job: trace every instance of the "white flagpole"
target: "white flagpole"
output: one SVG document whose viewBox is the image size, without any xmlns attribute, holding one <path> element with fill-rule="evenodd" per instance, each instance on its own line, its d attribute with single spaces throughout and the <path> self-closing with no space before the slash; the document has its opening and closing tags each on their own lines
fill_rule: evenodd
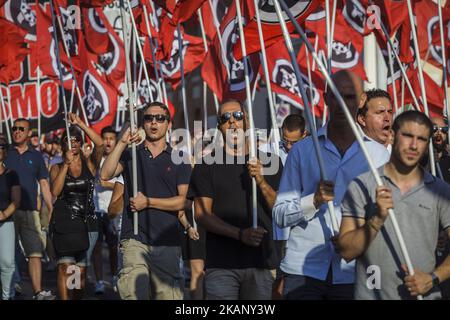
<svg viewBox="0 0 450 320">
<path fill-rule="evenodd" d="M 222 55 L 225 56 L 226 56 L 225 48 L 223 43 L 220 31 L 220 25 L 217 18 L 216 13 L 212 4 L 212 0 L 208 0 L 209 2 L 209 3 L 213 17 L 214 24 L 216 31 L 216 35 L 218 38 L 221 50 Z M 230 72 L 228 68 L 226 68 L 228 79 L 230 78 Z"/>
<path fill-rule="evenodd" d="M 3 121 L 4 121 L 7 135 L 9 145 L 12 142 L 11 137 L 9 126 L 6 114 L 6 109 L 3 93 L 0 87 L 0 97 L 2 109 L 2 112 L 5 118 Z M 12 117 L 11 112 L 9 114 L 11 118 Z M 8 101 L 8 104 L 10 104 L 10 101 Z M 11 109 L 9 106 L 9 110 L 11 110 Z M 1 127 L 1 123 L 0 125 Z"/>
<path fill-rule="evenodd" d="M 309 99 L 305 91 L 303 80 L 300 71 L 299 67 L 296 61 L 296 56 L 288 30 L 278 1 L 273 1 L 283 34 L 287 50 L 288 50 L 297 80 L 298 85 L 304 106 L 304 113 L 310 128 L 313 128 L 313 117 L 310 108 Z M 317 158 L 322 180 L 328 180 L 323 158 L 321 152 L 317 133 L 315 130 L 311 130 L 311 134 L 314 146 L 315 152 Z M 337 218 L 335 214 L 333 201 L 328 201 L 327 203 L 332 225 L 332 231 L 335 236 L 339 233 L 339 226 Z"/>
<path fill-rule="evenodd" d="M 177 32 L 179 48 L 180 69 L 181 81 L 181 86 L 182 100 L 184 116 L 185 128 L 187 132 L 188 139 L 187 140 L 187 145 L 189 156 L 190 158 L 192 155 L 191 136 L 190 132 L 189 123 L 189 119 L 187 107 L 186 92 L 184 71 L 184 67 L 183 44 L 182 35 L 180 25 L 179 23 L 177 27 Z"/>
<path fill-rule="evenodd" d="M 207 110 L 207 85 L 205 81 L 203 79 L 203 105 L 204 125 L 204 131 L 206 134 L 207 128 L 207 119 L 208 115 Z M 198 17 L 203 41 L 205 52 L 208 52 L 208 48 L 204 26 L 203 19 L 200 8 L 199 10 L 198 8 L 197 13 Z M 213 94 L 215 94 L 214 91 Z"/>
<path fill-rule="evenodd" d="M 71 96 L 69 104 L 69 112 L 72 113 L 74 100 L 75 92 L 75 82 L 74 80 L 71 91 Z"/>
<path fill-rule="evenodd" d="M 391 76 L 391 81 L 394 98 L 393 96 L 394 104 L 395 111 L 394 113 L 395 115 L 398 109 L 398 103 L 397 92 L 395 83 L 394 74 L 393 64 L 391 47 L 388 45 L 387 44 L 388 54 L 389 68 Z"/>
<path fill-rule="evenodd" d="M 280 18 L 280 22 L 286 31 L 285 23 L 281 16 L 279 5 L 280 2 L 284 10 L 300 35 L 308 49 L 311 53 L 316 61 L 330 88 L 342 109 L 353 132 L 368 163 L 370 170 L 374 177 L 378 186 L 382 186 L 383 184 L 381 179 L 364 142 L 363 138 L 355 123 L 355 122 L 344 100 L 337 89 L 334 83 L 331 79 L 325 67 L 315 53 L 304 32 L 290 12 L 283 0 L 273 0 Z M 409 274 L 414 276 L 414 270 L 400 229 L 393 209 L 389 209 L 389 215 L 393 224 L 394 230 L 399 242 L 401 250 L 406 262 Z M 422 301 L 423 298 L 420 294 L 417 299 Z"/>
<path fill-rule="evenodd" d="M 8 104 L 10 117 L 11 127 L 13 126 L 14 122 L 12 114 L 12 103 L 11 94 L 9 86 L 6 87 L 7 91 Z"/>
<path fill-rule="evenodd" d="M 242 16 L 241 11 L 240 4 L 240 0 L 235 0 L 238 20 L 239 32 L 239 36 L 241 44 L 242 50 L 242 60 L 244 65 L 245 83 L 247 99 L 248 114 L 249 122 L 249 127 L 250 134 L 249 138 L 250 146 L 249 154 L 251 159 L 256 158 L 256 146 L 254 132 L 254 122 L 252 106 L 251 90 L 249 76 L 249 72 L 247 62 L 247 58 L 245 41 L 244 37 Z M 252 181 L 252 206 L 253 228 L 257 228 L 258 219 L 257 214 L 257 187 L 255 178 L 253 176 Z M 216 35 L 220 37 L 220 32 Z"/>
<path fill-rule="evenodd" d="M 40 70 L 39 65 L 36 70 L 37 74 L 37 85 L 36 89 L 37 107 L 37 126 L 39 139 L 40 139 L 42 130 L 41 129 L 41 115 L 42 105 L 40 87 Z"/>
<path fill-rule="evenodd" d="M 441 46 L 442 58 L 443 76 L 444 94 L 445 100 L 444 98 L 444 103 L 445 103 L 444 107 L 447 112 L 447 120 L 450 116 L 450 109 L 448 93 L 448 85 L 447 68 L 447 64 L 445 52 L 444 31 L 443 21 L 442 14 L 442 9 L 441 5 L 442 1 L 438 0 L 438 14 L 439 18 L 440 38 Z M 450 144 L 450 134 L 447 134 L 448 138 Z"/>
<path fill-rule="evenodd" d="M 134 113 L 134 109 L 136 104 L 134 100 L 134 95 L 132 91 L 132 87 L 131 66 L 129 52 L 129 42 L 128 37 L 127 24 L 125 20 L 125 9 L 123 0 L 120 0 L 120 8 L 122 28 L 123 35 L 124 41 L 124 45 L 126 65 L 127 86 L 128 92 L 128 104 L 130 116 L 130 125 L 131 133 L 134 133 L 136 129 Z M 132 187 L 133 197 L 136 197 L 138 192 L 137 177 L 137 162 L 136 147 L 136 143 L 132 143 L 131 149 L 132 151 Z M 138 235 L 138 213 L 136 210 L 133 214 L 133 227 L 134 235 Z"/>
<path fill-rule="evenodd" d="M 419 77 L 419 81 L 421 89 L 422 101 L 424 107 L 424 111 L 427 116 L 429 116 L 429 112 L 428 107 L 424 80 L 419 48 L 418 43 L 416 29 L 413 12 L 411 2 L 411 0 L 407 0 L 408 10 L 410 23 L 411 25 L 411 30 L 413 39 L 415 54 L 416 54 L 418 73 Z M 429 143 L 429 160 L 431 169 L 431 173 L 436 177 L 436 172 L 435 163 L 433 143 Z"/>
<path fill-rule="evenodd" d="M 274 151 L 277 156 L 279 156 L 280 134 L 278 126 L 276 119 L 275 109 L 272 92 L 271 85 L 270 77 L 268 69 L 267 58 L 264 40 L 264 36 L 262 30 L 260 15 L 257 0 L 253 0 L 254 4 L 258 31 L 259 39 L 261 50 L 261 61 L 263 68 L 264 75 L 266 84 L 267 92 L 269 103 L 269 107 L 270 115 L 272 126 L 272 136 L 274 144 Z"/>
</svg>

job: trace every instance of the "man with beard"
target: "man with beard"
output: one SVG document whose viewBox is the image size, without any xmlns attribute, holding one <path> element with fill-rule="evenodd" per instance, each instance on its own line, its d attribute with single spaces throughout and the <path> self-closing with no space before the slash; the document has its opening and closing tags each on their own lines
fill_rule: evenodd
<svg viewBox="0 0 450 320">
<path fill-rule="evenodd" d="M 93 254 L 93 263 L 96 279 L 95 294 L 103 294 L 105 290 L 103 278 L 102 247 L 103 240 L 105 240 L 109 250 L 109 259 L 112 277 L 112 285 L 114 290 L 116 290 L 117 280 L 118 248 L 118 227 L 120 216 L 110 219 L 108 215 L 108 207 L 111 201 L 112 192 L 114 188 L 115 183 L 119 183 L 123 185 L 123 181 L 122 174 L 107 181 L 100 179 L 100 170 L 106 158 L 116 146 L 117 138 L 117 134 L 111 126 L 106 126 L 101 131 L 101 136 L 103 140 L 104 152 L 96 178 L 94 193 L 94 199 L 95 211 L 99 224 L 99 236 Z"/>
<path fill-rule="evenodd" d="M 417 111 L 406 111 L 398 116 L 393 124 L 394 140 L 392 153 L 389 162 L 377 170 L 383 182 L 383 186 L 378 186 L 371 172 L 364 173 L 351 182 L 342 204 L 342 222 L 338 242 L 339 252 L 346 261 L 356 260 L 355 299 L 410 299 L 421 295 L 426 299 L 438 299 L 440 295 L 439 284 L 450 277 L 450 256 L 446 256 L 444 261 L 436 268 L 435 250 L 440 226 L 450 235 L 450 186 L 441 180 L 434 177 L 420 166 L 420 161 L 428 149 L 430 139 L 433 132 L 433 125 L 426 115 Z M 406 267 L 388 210 L 394 208 L 397 220 L 414 267 L 414 276 L 409 275 Z"/>
<path fill-rule="evenodd" d="M 332 240 L 332 228 L 327 202 L 332 200 L 338 221 L 341 219 L 339 207 L 348 185 L 354 177 L 368 170 L 368 165 L 365 157 L 338 102 L 331 91 L 327 90 L 324 97 L 330 112 L 329 122 L 318 131 L 319 146 L 324 162 L 326 172 L 331 181 L 322 181 L 312 138 L 307 137 L 294 145 L 287 159 L 275 205 L 273 209 L 273 216 L 278 226 L 282 228 L 291 227 L 286 248 L 286 253 L 280 267 L 284 274 L 284 295 L 285 299 L 320 300 L 351 299 L 353 294 L 354 264 L 345 262 L 336 252 Z M 355 120 L 363 92 L 363 83 L 359 76 L 349 71 L 339 71 L 331 76 L 339 92 L 345 101 L 352 116 Z M 380 144 L 366 143 L 371 159 L 379 166 L 386 162 L 389 156 L 387 150 Z"/>
<path fill-rule="evenodd" d="M 433 131 L 432 140 L 435 153 L 435 157 L 437 174 L 442 179 L 450 184 L 450 157 L 448 151 L 448 126 L 442 118 L 437 117 L 433 117 L 431 120 L 433 124 Z"/>
<path fill-rule="evenodd" d="M 364 103 L 358 111 L 357 120 L 365 135 L 369 138 L 387 147 L 389 144 L 389 138 L 393 115 L 392 105 L 389 93 L 380 89 L 374 89 L 366 91 L 363 95 Z"/>
<path fill-rule="evenodd" d="M 101 170 L 101 180 L 108 180 L 123 173 L 124 182 L 124 208 L 122 216 L 120 249 L 123 256 L 123 268 L 119 271 L 118 290 L 122 299 L 143 300 L 153 299 L 160 300 L 179 300 L 183 298 L 183 279 L 180 266 L 181 252 L 181 240 L 179 235 L 178 212 L 185 209 L 186 195 L 190 178 L 191 168 L 189 160 L 177 165 L 172 159 L 172 148 L 166 142 L 166 134 L 171 125 L 169 109 L 161 102 L 152 102 L 143 109 L 143 125 L 145 132 L 145 141 L 136 147 L 137 179 L 138 194 L 132 198 L 132 152 L 126 146 L 140 140 L 139 134 L 128 129 L 117 143 L 115 148 L 107 157 Z M 138 212 L 138 235 L 134 234 L 133 212 Z"/>
</svg>

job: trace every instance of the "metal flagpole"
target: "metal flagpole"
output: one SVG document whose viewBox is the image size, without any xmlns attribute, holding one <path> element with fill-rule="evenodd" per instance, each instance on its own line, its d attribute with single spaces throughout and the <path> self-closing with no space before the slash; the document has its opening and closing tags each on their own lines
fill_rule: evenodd
<svg viewBox="0 0 450 320">
<path fill-rule="evenodd" d="M 251 90 L 249 78 L 249 72 L 247 62 L 247 58 L 245 41 L 244 37 L 242 16 L 241 11 L 240 4 L 240 0 L 235 0 L 238 20 L 239 36 L 242 48 L 242 59 L 244 66 L 245 82 L 247 101 L 249 123 L 249 127 L 250 134 L 249 138 L 250 146 L 249 154 L 251 159 L 256 158 L 256 146 L 254 132 L 254 123 L 252 105 Z M 252 206 L 253 228 L 257 228 L 257 189 L 256 180 L 253 176 L 252 181 Z M 220 32 L 219 34 L 216 36 L 220 36 Z"/>
<path fill-rule="evenodd" d="M 207 85 L 205 81 L 203 79 L 203 106 L 204 126 L 204 131 L 206 134 L 207 128 L 207 119 L 208 115 L 207 110 Z M 208 48 L 204 26 L 202 15 L 200 9 L 198 9 L 197 12 L 198 17 L 203 41 L 205 52 L 208 52 Z M 215 94 L 214 91 L 213 94 Z"/>
<path fill-rule="evenodd" d="M 75 92 L 75 80 L 72 86 L 71 93 L 71 95 L 69 105 L 69 112 L 72 113 L 74 100 Z"/>
<path fill-rule="evenodd" d="M 65 91 L 63 86 L 64 82 L 64 77 L 62 71 L 62 67 L 59 50 L 59 44 L 57 35 L 57 31 L 55 19 L 55 15 L 53 6 L 53 2 L 54 1 L 50 0 L 50 6 L 52 22 L 53 39 L 55 42 L 55 50 L 58 67 L 59 76 L 60 80 L 60 85 L 59 85 L 61 96 L 63 101 L 64 115 L 66 131 L 67 132 L 68 148 L 70 150 L 72 149 L 70 136 L 68 118 L 67 119 L 68 113 L 67 104 L 65 95 Z M 65 45 L 65 41 L 63 38 L 63 42 Z M 72 80 L 76 81 L 75 78 Z"/>
<path fill-rule="evenodd" d="M 311 102 L 310 100 L 313 118 L 312 126 L 310 130 L 314 130 L 317 131 L 317 126 L 315 112 L 315 105 L 313 95 L 313 87 L 311 71 L 310 63 L 309 58 L 309 54 L 308 50 L 305 50 L 306 54 L 306 59 L 308 76 L 309 88 L 310 96 Z"/>
<path fill-rule="evenodd" d="M 128 92 L 128 105 L 130 116 L 130 127 L 132 135 L 136 129 L 134 113 L 134 109 L 136 105 L 134 99 L 134 95 L 132 91 L 132 87 L 131 66 L 129 52 L 129 42 L 127 32 L 127 24 L 125 20 L 125 10 L 124 1 L 120 0 L 120 9 L 122 28 L 123 35 L 124 41 L 124 45 L 126 65 L 127 86 Z M 131 147 L 132 153 L 132 179 L 133 197 L 136 197 L 138 192 L 137 177 L 137 163 L 136 148 L 136 144 L 137 143 L 133 142 Z M 134 235 L 138 235 L 138 211 L 133 212 L 133 227 Z"/>
<path fill-rule="evenodd" d="M 275 9 L 276 10 L 283 34 L 286 46 L 289 53 L 296 77 L 298 85 L 304 106 L 304 113 L 305 113 L 307 122 L 310 128 L 313 128 L 313 117 L 311 113 L 309 99 L 305 91 L 304 85 L 300 70 L 296 60 L 295 52 L 286 25 L 281 9 L 278 2 L 274 1 Z M 328 180 L 323 158 L 320 150 L 320 146 L 316 130 L 311 130 L 311 134 L 314 146 L 316 157 L 317 157 L 322 180 Z M 330 215 L 333 234 L 336 235 L 339 233 L 339 226 L 337 218 L 335 214 L 333 201 L 328 201 L 327 203 Z"/>
<path fill-rule="evenodd" d="M 423 77 L 423 72 L 421 63 L 420 54 L 417 37 L 416 28 L 414 20 L 414 17 L 412 9 L 411 0 L 407 0 L 407 3 L 410 23 L 411 25 L 411 29 L 413 40 L 414 48 L 416 56 L 420 87 L 421 89 L 422 101 L 424 108 L 425 113 L 429 118 L 429 113 L 426 94 L 424 78 Z M 436 175 L 435 161 L 433 143 L 429 143 L 429 157 L 431 172 L 435 177 Z"/>
<path fill-rule="evenodd" d="M 181 79 L 181 86 L 182 100 L 184 116 L 185 126 L 187 132 L 188 138 L 187 145 L 189 156 L 190 158 L 192 155 L 191 136 L 189 126 L 189 120 L 187 107 L 185 82 L 184 69 L 183 43 L 180 25 L 179 23 L 177 27 L 177 32 L 179 48 L 180 69 Z"/>
<path fill-rule="evenodd" d="M 134 32 L 137 46 L 139 54 L 141 58 L 142 63 L 144 64 L 144 68 L 143 69 L 145 78 L 147 82 L 147 85 L 150 96 L 151 101 L 155 101 L 154 100 L 150 85 L 150 79 L 148 73 L 148 71 L 145 65 L 145 59 L 140 41 L 139 40 L 139 35 L 137 29 L 135 20 L 132 12 L 131 9 L 130 1 L 126 0 L 127 4 L 130 9 L 130 15 L 132 24 L 132 28 Z"/>
<path fill-rule="evenodd" d="M 37 126 L 39 139 L 40 139 L 42 130 L 41 129 L 41 115 L 42 105 L 40 87 L 40 69 L 38 65 L 36 70 L 37 74 L 37 85 L 36 89 L 37 107 L 37 114 L 38 112 L 37 119 Z"/>
<path fill-rule="evenodd" d="M 283 20 L 281 15 L 280 4 L 285 12 L 289 17 L 289 18 L 294 25 L 297 31 L 318 65 L 322 73 L 330 88 L 342 109 L 353 132 L 368 163 L 370 170 L 374 177 L 378 186 L 382 186 L 383 184 L 381 179 L 369 154 L 362 137 L 348 108 L 344 100 L 337 89 L 326 69 L 315 53 L 304 32 L 289 10 L 283 0 L 273 0 L 274 3 L 280 18 L 280 22 L 286 31 L 285 21 Z M 393 209 L 388 210 L 394 229 L 394 230 L 399 242 L 401 250 L 406 262 L 409 274 L 414 276 L 414 270 L 402 235 Z M 417 298 L 420 300 L 424 299 L 420 294 Z"/>
<path fill-rule="evenodd" d="M 276 119 L 275 106 L 272 93 L 270 77 L 268 69 L 266 52 L 264 40 L 264 36 L 262 31 L 261 20 L 257 0 L 253 0 L 255 8 L 256 19 L 258 31 L 259 39 L 261 50 L 261 61 L 264 73 L 269 103 L 269 108 L 272 125 L 272 136 L 274 144 L 274 151 L 277 156 L 279 156 L 280 134 L 278 126 Z"/>
<path fill-rule="evenodd" d="M 444 93 L 445 101 L 444 99 L 445 105 L 444 107 L 447 112 L 447 120 L 450 116 L 450 109 L 448 93 L 448 85 L 447 64 L 445 52 L 444 31 L 442 13 L 442 9 L 441 5 L 442 1 L 438 0 L 438 13 L 439 19 L 440 37 L 441 47 L 442 57 L 443 77 Z M 450 134 L 447 134 L 448 138 L 450 144 Z"/>
<path fill-rule="evenodd" d="M 387 48 L 388 50 L 389 68 L 391 76 L 391 81 L 393 92 L 394 98 L 393 96 L 394 101 L 394 105 L 395 111 L 394 113 L 395 115 L 398 109 L 398 101 L 396 87 L 395 83 L 394 74 L 393 64 L 391 52 L 391 48 L 388 44 Z"/>
</svg>

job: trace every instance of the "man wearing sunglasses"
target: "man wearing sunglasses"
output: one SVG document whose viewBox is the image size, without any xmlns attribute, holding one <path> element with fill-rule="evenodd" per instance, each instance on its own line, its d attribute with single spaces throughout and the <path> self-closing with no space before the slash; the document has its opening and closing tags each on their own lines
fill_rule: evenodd
<svg viewBox="0 0 450 320">
<path fill-rule="evenodd" d="M 248 118 L 239 101 L 229 100 L 220 105 L 218 117 L 218 128 L 223 136 L 224 144 L 223 148 L 217 148 L 212 155 L 213 163 L 205 159 L 194 166 L 187 197 L 194 200 L 196 218 L 199 223 L 203 225 L 207 232 L 206 239 L 205 283 L 206 299 L 217 300 L 256 299 L 271 299 L 273 279 L 271 271 L 276 268 L 279 262 L 273 239 L 272 230 L 271 210 L 276 196 L 282 166 L 278 157 L 274 159 L 280 167 L 275 175 L 263 175 L 261 161 L 249 161 L 249 145 L 244 133 L 248 127 Z M 255 178 L 258 190 L 257 199 L 257 228 L 252 228 L 252 177 Z"/>
<path fill-rule="evenodd" d="M 160 102 L 152 102 L 143 109 L 143 125 L 145 132 L 145 141 L 136 147 L 137 177 L 138 194 L 133 198 L 132 177 L 132 154 L 129 145 L 140 140 L 139 134 L 128 129 L 118 141 L 114 149 L 107 157 L 102 167 L 100 177 L 106 181 L 122 173 L 124 181 L 124 210 L 122 216 L 120 247 L 123 258 L 123 266 L 119 272 L 118 289 L 121 299 L 134 300 L 179 300 L 183 298 L 183 279 L 180 267 L 181 249 L 181 240 L 179 235 L 178 212 L 184 210 L 191 169 L 189 161 L 179 164 L 175 164 L 172 159 L 172 148 L 166 142 L 166 133 L 171 126 L 169 108 Z M 134 235 L 133 226 L 133 214 L 138 211 L 138 236 Z"/>
<path fill-rule="evenodd" d="M 16 230 L 24 249 L 26 257 L 29 259 L 28 263 L 28 267 L 33 289 L 35 294 L 33 298 L 39 300 L 52 300 L 56 297 L 47 291 L 43 291 L 41 284 L 42 270 L 41 260 L 45 246 L 45 237 L 41 229 L 40 215 L 37 209 L 38 189 L 38 182 L 44 199 L 49 212 L 49 220 L 53 207 L 52 200 L 48 180 L 49 175 L 42 154 L 29 146 L 29 139 L 31 135 L 30 124 L 27 119 L 20 118 L 15 120 L 12 129 L 12 138 L 15 146 L 9 151 L 5 163 L 6 167 L 17 172 L 19 179 L 22 194 L 20 206 L 14 215 Z"/>
</svg>

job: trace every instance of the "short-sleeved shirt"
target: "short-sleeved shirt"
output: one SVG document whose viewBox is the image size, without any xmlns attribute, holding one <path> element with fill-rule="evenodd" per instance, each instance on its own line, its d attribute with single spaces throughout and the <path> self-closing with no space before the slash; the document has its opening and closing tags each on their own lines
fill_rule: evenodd
<svg viewBox="0 0 450 320">
<path fill-rule="evenodd" d="M 106 188 L 101 186 L 100 179 L 100 175 L 99 173 L 104 162 L 105 158 L 102 158 L 100 165 L 97 171 L 94 191 L 93 198 L 96 212 L 104 213 L 108 213 L 108 208 L 110 203 L 113 191 L 114 190 Z M 113 184 L 117 182 L 121 184 L 125 184 L 124 183 L 122 175 L 113 178 L 107 181 Z"/>
<path fill-rule="evenodd" d="M 434 177 L 425 171 L 422 181 L 405 194 L 401 194 L 400 190 L 389 177 L 384 175 L 384 166 L 378 169 L 384 185 L 388 186 L 392 191 L 395 216 L 397 220 L 410 256 L 413 267 L 428 273 L 434 272 L 435 266 L 435 251 L 437 243 L 439 228 L 450 228 L 450 186 L 441 180 Z M 383 226 L 362 256 L 356 259 L 355 299 L 406 299 L 411 298 L 403 282 L 404 274 L 400 265 L 406 265 L 400 249 L 390 216 L 389 215 Z M 343 217 L 355 217 L 367 220 L 376 214 L 376 192 L 377 184 L 372 174 L 368 172 L 359 176 L 351 182 L 341 206 Z M 440 297 L 439 291 L 434 288 L 424 299 L 435 299 Z M 379 290 L 374 284 L 374 271 L 380 273 Z M 368 286 L 368 282 L 373 284 Z"/>
<path fill-rule="evenodd" d="M 21 203 L 19 209 L 22 210 L 37 210 L 38 181 L 44 179 L 48 179 L 49 175 L 42 154 L 32 148 L 28 147 L 26 151 L 21 154 L 13 147 L 8 152 L 5 162 L 5 167 L 15 171 L 18 175 L 21 188 Z"/>
<path fill-rule="evenodd" d="M 133 230 L 133 214 L 130 207 L 129 198 L 133 196 L 132 181 L 132 162 L 131 149 L 126 149 L 122 155 L 121 162 L 123 166 L 124 192 L 124 209 L 122 217 L 121 235 L 121 239 L 134 239 L 148 245 L 157 246 L 181 246 L 180 232 L 180 228 L 177 211 L 168 211 L 151 208 L 146 208 L 138 213 L 138 235 L 135 236 Z M 137 189 L 147 197 L 156 198 L 169 198 L 178 196 L 178 191 L 177 187 L 180 185 L 188 185 L 192 168 L 189 163 L 176 164 L 171 160 L 172 149 L 169 145 L 161 154 L 154 158 L 150 152 L 143 143 L 136 147 L 137 165 Z"/>
<path fill-rule="evenodd" d="M 4 211 L 12 202 L 11 195 L 11 190 L 13 186 L 19 185 L 19 179 L 15 171 L 7 169 L 0 176 L 0 211 Z M 8 221 L 12 221 L 13 217 L 14 216 L 10 216 L 9 218 L 4 221 L 0 222 L 0 226 L 4 222 Z"/>
<path fill-rule="evenodd" d="M 192 175 L 187 198 L 204 197 L 213 198 L 212 213 L 230 225 L 243 229 L 251 227 L 253 219 L 252 214 L 252 182 L 246 164 L 248 160 L 248 156 L 239 163 L 211 164 L 202 163 L 195 165 Z M 258 225 L 269 231 L 265 235 L 259 247 L 248 246 L 237 240 L 210 232 L 206 233 L 206 268 L 240 269 L 247 268 L 264 268 L 268 269 L 275 268 L 279 263 L 279 258 L 275 248 L 273 239 L 271 211 L 258 187 L 257 204 Z M 276 157 L 279 169 L 276 174 L 265 176 L 265 181 L 277 192 L 282 172 L 282 165 L 280 159 Z"/>
</svg>

